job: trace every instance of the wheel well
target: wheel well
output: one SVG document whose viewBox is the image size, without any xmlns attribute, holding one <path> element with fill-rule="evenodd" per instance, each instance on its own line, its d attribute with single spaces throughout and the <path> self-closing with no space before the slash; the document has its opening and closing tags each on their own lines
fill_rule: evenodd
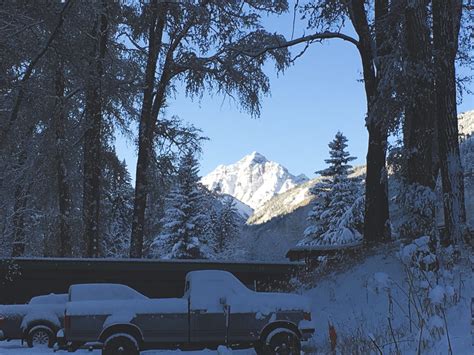
<svg viewBox="0 0 474 355">
<path fill-rule="evenodd" d="M 290 331 L 298 336 L 298 338 L 301 338 L 302 336 L 301 332 L 295 324 L 289 321 L 277 321 L 269 324 L 264 327 L 260 333 L 260 340 L 266 341 L 266 337 L 275 330 L 279 328 L 290 330 Z"/>
<path fill-rule="evenodd" d="M 30 332 L 33 328 L 40 327 L 44 327 L 49 328 L 52 332 L 54 337 L 56 337 L 56 333 L 59 328 L 57 325 L 49 321 L 43 320 L 34 320 L 36 321 L 31 321 L 25 329 L 24 334 L 25 338 Z"/>
<path fill-rule="evenodd" d="M 99 341 L 103 343 L 112 335 L 119 333 L 125 333 L 133 336 L 136 340 L 139 345 L 143 340 L 143 336 L 141 331 L 136 325 L 130 324 L 115 324 L 110 326 L 103 330 L 99 337 Z"/>
</svg>

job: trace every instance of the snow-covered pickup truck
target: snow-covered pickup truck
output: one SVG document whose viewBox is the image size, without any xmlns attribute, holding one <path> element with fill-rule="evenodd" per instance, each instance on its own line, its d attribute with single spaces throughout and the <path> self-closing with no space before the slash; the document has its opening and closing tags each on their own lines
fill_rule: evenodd
<svg viewBox="0 0 474 355">
<path fill-rule="evenodd" d="M 19 339 L 26 340 L 29 347 L 38 346 L 47 346 L 52 347 L 56 341 L 56 333 L 62 326 L 63 318 L 68 295 L 66 294 L 52 294 L 43 296 L 33 297 L 28 304 L 14 305 L 0 305 L 0 340 L 8 340 Z"/>
<path fill-rule="evenodd" d="M 300 354 L 301 341 L 308 339 L 314 333 L 314 325 L 311 320 L 310 305 L 309 299 L 298 295 L 278 293 L 266 293 L 254 292 L 243 285 L 238 279 L 228 272 L 212 270 L 208 271 L 194 271 L 187 274 L 184 297 L 177 298 L 150 299 L 123 285 L 72 285 L 69 291 L 70 302 L 66 306 L 64 330 L 59 332 L 64 338 L 63 342 L 76 343 L 102 343 L 102 355 L 116 355 L 120 354 L 137 355 L 140 350 L 162 348 L 193 348 L 216 347 L 223 345 L 234 347 L 255 347 L 258 353 L 273 354 Z M 118 291 L 115 300 L 89 301 L 82 300 L 82 295 L 100 292 L 100 287 L 113 287 Z"/>
</svg>

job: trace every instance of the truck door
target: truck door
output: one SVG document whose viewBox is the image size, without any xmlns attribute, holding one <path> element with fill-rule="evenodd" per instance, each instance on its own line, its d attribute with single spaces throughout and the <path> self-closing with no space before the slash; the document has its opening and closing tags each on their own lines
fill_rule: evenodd
<svg viewBox="0 0 474 355">
<path fill-rule="evenodd" d="M 219 279 L 215 281 L 209 280 L 206 283 L 206 288 L 199 288 L 199 291 L 194 292 L 192 289 L 189 295 L 190 299 L 190 308 L 189 312 L 190 316 L 190 343 L 225 344 L 228 326 L 226 315 L 225 298 L 222 291 L 222 284 Z"/>
</svg>

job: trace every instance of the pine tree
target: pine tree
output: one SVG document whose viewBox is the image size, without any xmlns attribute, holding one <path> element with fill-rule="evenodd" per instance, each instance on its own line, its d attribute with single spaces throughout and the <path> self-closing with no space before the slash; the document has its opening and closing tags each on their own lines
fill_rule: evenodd
<svg viewBox="0 0 474 355">
<path fill-rule="evenodd" d="M 162 221 L 163 225 L 163 231 L 155 240 L 152 246 L 155 250 L 155 255 L 167 258 L 189 259 L 207 257 L 203 243 L 203 234 L 207 220 L 203 206 L 205 198 L 202 187 L 199 182 L 198 169 L 198 163 L 192 151 L 188 151 L 181 160 L 177 175 L 177 180 L 175 185 L 171 190 L 167 198 L 168 207 L 165 212 L 165 216 Z"/>
<path fill-rule="evenodd" d="M 339 131 L 333 141 L 329 143 L 330 153 L 330 158 L 324 161 L 330 165 L 325 169 L 317 172 L 324 178 L 311 189 L 311 193 L 316 196 L 314 205 L 308 216 L 311 225 L 305 230 L 304 238 L 301 244 L 329 245 L 334 244 L 343 244 L 355 241 L 361 237 L 359 230 L 362 225 L 359 215 L 363 205 L 359 206 L 359 209 L 353 208 L 355 204 L 360 205 L 361 201 L 361 185 L 359 179 L 348 177 L 352 172 L 352 166 L 348 163 L 356 158 L 351 156 L 346 150 L 347 146 L 347 138 Z"/>
<path fill-rule="evenodd" d="M 114 149 L 103 151 L 103 171 L 101 184 L 102 192 L 100 229 L 100 233 L 103 237 L 101 241 L 101 255 L 108 257 L 124 257 L 128 256 L 130 241 L 130 233 L 131 221 L 133 210 L 133 188 L 131 184 L 131 178 L 126 166 L 126 162 L 119 160 Z"/>
<path fill-rule="evenodd" d="M 218 225 L 216 239 L 216 251 L 223 256 L 228 256 L 228 251 L 232 246 L 233 242 L 237 237 L 239 233 L 238 213 L 233 198 L 229 196 L 224 200 L 222 208 L 218 216 Z"/>
</svg>

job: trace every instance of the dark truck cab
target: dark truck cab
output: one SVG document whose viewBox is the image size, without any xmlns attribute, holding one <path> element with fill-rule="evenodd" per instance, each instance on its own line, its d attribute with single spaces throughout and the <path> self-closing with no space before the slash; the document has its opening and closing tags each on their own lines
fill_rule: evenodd
<svg viewBox="0 0 474 355">
<path fill-rule="evenodd" d="M 138 354 L 140 350 L 159 348 L 200 348 L 224 345 L 231 347 L 255 347 L 257 352 L 275 354 L 284 349 L 289 354 L 300 354 L 301 341 L 307 340 L 314 332 L 314 325 L 311 320 L 310 302 L 306 297 L 292 294 L 255 292 L 244 286 L 235 276 L 228 272 L 211 270 L 189 272 L 186 277 L 185 295 L 181 298 L 150 299 L 123 285 L 71 285 L 65 316 L 63 336 L 66 343 L 101 343 L 103 355 L 129 354 Z M 123 290 L 127 294 L 133 291 L 134 297 L 118 297 L 101 300 L 86 301 L 79 296 L 98 292 L 94 287 L 103 288 L 108 286 Z"/>
</svg>

